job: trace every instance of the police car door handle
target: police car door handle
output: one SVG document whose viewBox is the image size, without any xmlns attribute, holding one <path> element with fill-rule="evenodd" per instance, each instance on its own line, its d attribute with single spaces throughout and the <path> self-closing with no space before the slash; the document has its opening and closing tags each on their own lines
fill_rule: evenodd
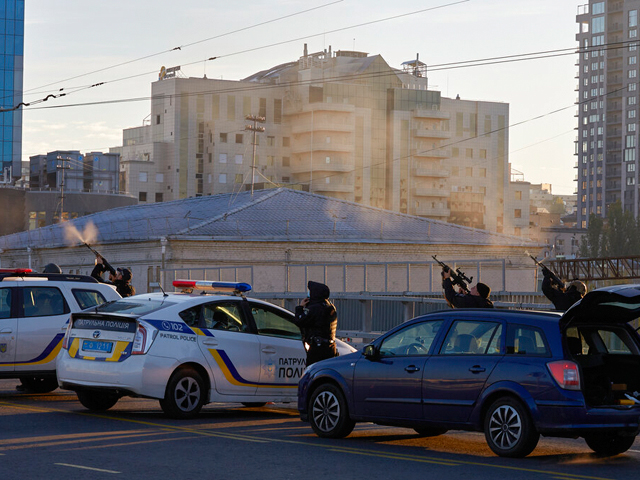
<svg viewBox="0 0 640 480">
<path fill-rule="evenodd" d="M 266 354 L 275 354 L 276 352 L 275 348 L 271 347 L 266 347 L 261 350 L 261 351 Z"/>
<path fill-rule="evenodd" d="M 12 329 L 8 328 L 6 329 L 4 329 L 0 331 L 0 334 L 7 334 L 12 333 Z"/>
<path fill-rule="evenodd" d="M 207 339 L 203 341 L 203 344 L 209 346 L 218 346 L 218 341 L 215 339 Z"/>
<path fill-rule="evenodd" d="M 407 366 L 404 370 L 409 373 L 414 373 L 419 371 L 420 369 L 420 368 L 413 365 L 409 365 L 411 366 Z"/>
</svg>

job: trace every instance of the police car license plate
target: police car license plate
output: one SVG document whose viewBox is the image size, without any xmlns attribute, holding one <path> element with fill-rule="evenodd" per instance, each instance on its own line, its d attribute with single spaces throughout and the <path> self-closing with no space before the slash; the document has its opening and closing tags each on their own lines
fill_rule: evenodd
<svg viewBox="0 0 640 480">
<path fill-rule="evenodd" d="M 110 353 L 112 352 L 113 344 L 112 342 L 97 341 L 89 340 L 84 340 L 82 346 L 82 350 L 85 351 L 97 352 Z"/>
</svg>

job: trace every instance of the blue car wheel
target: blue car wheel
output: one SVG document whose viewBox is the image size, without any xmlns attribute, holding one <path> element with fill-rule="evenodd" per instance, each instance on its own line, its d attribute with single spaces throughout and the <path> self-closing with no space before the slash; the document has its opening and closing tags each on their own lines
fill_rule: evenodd
<svg viewBox="0 0 640 480">
<path fill-rule="evenodd" d="M 485 436 L 487 443 L 493 452 L 500 456 L 518 458 L 525 457 L 535 449 L 540 435 L 536 430 L 525 407 L 518 401 L 511 397 L 502 397 L 492 404 L 486 414 L 484 425 Z"/>
<path fill-rule="evenodd" d="M 355 422 L 349 417 L 347 405 L 343 395 L 339 388 L 331 384 L 325 384 L 318 387 L 313 393 L 309 405 L 309 420 L 314 431 L 319 437 L 326 438 L 343 438 L 349 435 L 355 426 Z"/>
</svg>

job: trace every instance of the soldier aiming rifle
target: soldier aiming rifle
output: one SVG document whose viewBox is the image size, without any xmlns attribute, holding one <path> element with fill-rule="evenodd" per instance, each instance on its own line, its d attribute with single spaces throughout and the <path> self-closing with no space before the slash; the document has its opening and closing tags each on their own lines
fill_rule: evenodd
<svg viewBox="0 0 640 480">
<path fill-rule="evenodd" d="M 443 288 L 445 297 L 450 308 L 493 308 L 493 304 L 489 298 L 491 290 L 488 285 L 479 282 L 469 290 L 468 286 L 472 281 L 474 277 L 468 278 L 458 267 L 455 271 L 443 262 L 439 261 L 435 255 L 431 257 L 442 267 Z M 453 285 L 458 285 L 459 293 L 455 292 Z"/>
<path fill-rule="evenodd" d="M 90 275 L 100 281 L 98 282 L 111 284 L 115 286 L 118 293 L 123 297 L 135 295 L 135 288 L 131 285 L 132 273 L 129 268 L 113 268 L 107 260 L 98 252 L 86 243 L 82 243 L 96 255 L 96 262 L 93 270 Z M 102 277 L 102 275 L 105 271 L 109 271 L 109 280 L 105 281 Z"/>
<path fill-rule="evenodd" d="M 542 270 L 543 274 L 542 291 L 547 298 L 552 302 L 556 310 L 565 311 L 582 298 L 583 298 L 587 291 L 586 285 L 582 281 L 576 280 L 566 283 L 556 274 L 545 265 L 540 262 L 533 256 L 527 253 L 530 257 Z"/>
</svg>

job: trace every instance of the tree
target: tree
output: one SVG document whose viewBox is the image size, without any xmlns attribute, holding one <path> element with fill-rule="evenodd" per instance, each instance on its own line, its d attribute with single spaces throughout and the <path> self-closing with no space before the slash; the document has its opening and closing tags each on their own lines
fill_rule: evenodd
<svg viewBox="0 0 640 480">
<path fill-rule="evenodd" d="M 623 211 L 621 202 L 619 201 L 608 206 L 608 212 L 606 221 L 594 214 L 590 214 L 589 225 L 586 235 L 582 237 L 579 249 L 579 255 L 583 257 L 614 257 L 640 255 L 640 219 L 635 219 L 630 211 Z"/>
</svg>

